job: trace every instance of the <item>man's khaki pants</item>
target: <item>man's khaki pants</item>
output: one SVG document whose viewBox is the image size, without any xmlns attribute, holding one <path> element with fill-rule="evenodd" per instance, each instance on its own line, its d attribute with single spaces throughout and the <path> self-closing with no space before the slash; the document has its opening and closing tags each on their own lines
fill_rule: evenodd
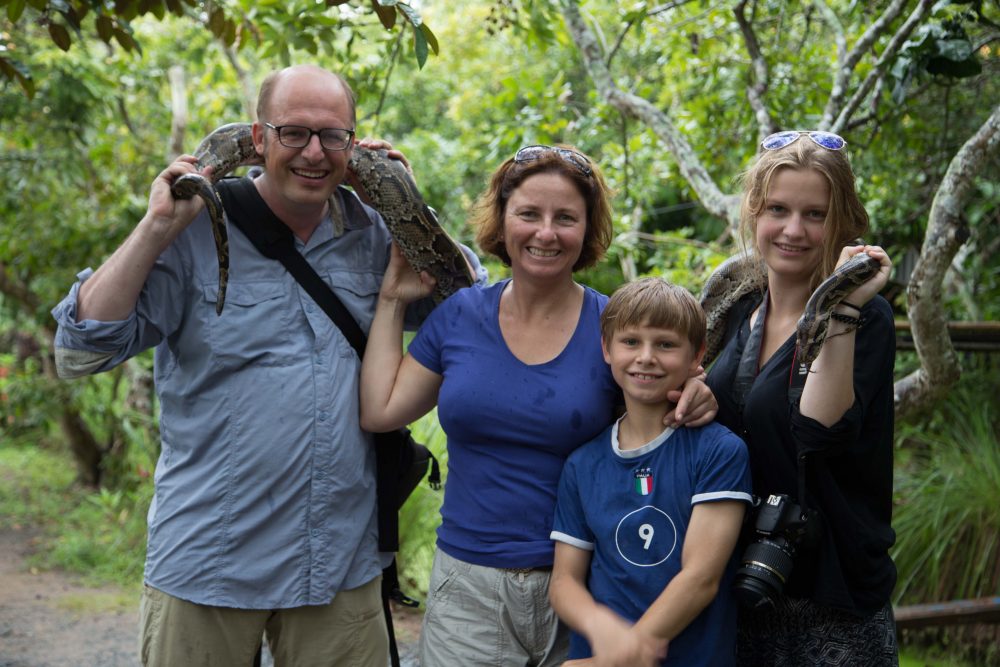
<svg viewBox="0 0 1000 667">
<path fill-rule="evenodd" d="M 380 598 L 381 576 L 358 588 L 338 593 L 331 604 L 274 610 L 249 610 L 201 605 L 181 600 L 149 586 L 144 587 L 140 608 L 140 656 L 144 667 L 251 667 L 264 631 L 277 667 L 380 667 L 388 664 L 388 636 Z"/>
</svg>

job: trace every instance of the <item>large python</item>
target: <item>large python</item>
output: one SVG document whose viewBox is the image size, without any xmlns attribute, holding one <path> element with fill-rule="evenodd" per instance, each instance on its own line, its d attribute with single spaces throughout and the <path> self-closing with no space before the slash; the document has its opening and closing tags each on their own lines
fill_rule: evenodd
<svg viewBox="0 0 1000 667">
<path fill-rule="evenodd" d="M 393 238 L 415 271 L 426 271 L 437 280 L 433 296 L 438 303 L 459 289 L 474 284 L 475 276 L 461 248 L 441 227 L 434 212 L 424 201 L 411 175 L 400 161 L 388 158 L 386 150 L 372 150 L 355 145 L 348 166 L 364 190 L 363 194 L 381 214 Z M 176 199 L 189 199 L 197 195 L 204 200 L 210 216 L 219 267 L 219 285 L 216 312 L 222 314 L 229 274 L 228 237 L 221 200 L 213 184 L 240 166 L 263 165 L 263 158 L 255 152 L 250 123 L 234 123 L 221 126 L 208 135 L 199 145 L 193 154 L 200 169 L 213 167 L 210 179 L 198 174 L 186 174 L 175 181 L 170 189 Z M 338 205 L 334 196 L 330 206 Z"/>
<path fill-rule="evenodd" d="M 809 365 L 819 354 L 827 334 L 831 314 L 834 308 L 859 286 L 871 278 L 879 269 L 881 262 L 862 252 L 840 266 L 818 286 L 809 299 L 796 326 L 796 359 Z M 729 258 L 713 272 L 702 291 L 701 302 L 707 317 L 706 351 L 703 363 L 707 366 L 716 357 L 723 347 L 727 321 L 731 309 L 745 295 L 755 292 L 762 294 L 766 288 L 766 272 L 761 260 L 745 253 Z"/>
</svg>

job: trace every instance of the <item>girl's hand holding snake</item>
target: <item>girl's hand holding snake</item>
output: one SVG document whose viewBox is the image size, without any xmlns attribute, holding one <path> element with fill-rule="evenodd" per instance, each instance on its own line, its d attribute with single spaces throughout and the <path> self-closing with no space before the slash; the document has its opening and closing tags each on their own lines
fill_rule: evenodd
<svg viewBox="0 0 1000 667">
<path fill-rule="evenodd" d="M 865 253 L 880 262 L 880 268 L 872 277 L 846 296 L 843 302 L 861 308 L 884 288 L 888 281 L 891 271 L 892 263 L 884 249 L 879 246 L 871 245 L 856 245 L 843 247 L 837 265 L 839 267 L 858 254 Z"/>
</svg>

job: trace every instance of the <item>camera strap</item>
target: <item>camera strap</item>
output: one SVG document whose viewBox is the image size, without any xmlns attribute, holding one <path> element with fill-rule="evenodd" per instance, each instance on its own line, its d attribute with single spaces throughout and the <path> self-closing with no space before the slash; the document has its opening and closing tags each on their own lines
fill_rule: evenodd
<svg viewBox="0 0 1000 667">
<path fill-rule="evenodd" d="M 737 368 L 737 372 L 733 386 L 741 413 L 745 404 L 746 398 L 759 372 L 759 364 L 768 304 L 768 292 L 764 291 L 756 320 L 751 328 Z M 797 348 L 793 353 L 788 385 L 788 399 L 791 404 L 797 406 L 800 399 L 811 365 L 797 361 Z"/>
<path fill-rule="evenodd" d="M 759 364 L 769 297 L 769 292 L 765 289 L 756 319 L 752 325 L 737 368 L 737 372 L 733 385 L 737 400 L 739 412 L 742 415 L 747 397 L 759 372 Z M 789 377 L 787 396 L 790 404 L 797 408 L 810 368 L 809 364 L 797 361 L 797 348 L 793 353 Z M 806 454 L 799 452 L 797 457 L 798 502 L 804 512 L 808 510 L 806 503 L 805 474 Z"/>
<path fill-rule="evenodd" d="M 763 300 L 759 307 L 757 318 L 752 325 L 737 368 L 737 372 L 733 386 L 741 415 L 745 404 L 746 398 L 758 374 L 764 327 L 764 323 L 766 319 L 768 299 L 768 292 L 764 291 Z"/>
</svg>

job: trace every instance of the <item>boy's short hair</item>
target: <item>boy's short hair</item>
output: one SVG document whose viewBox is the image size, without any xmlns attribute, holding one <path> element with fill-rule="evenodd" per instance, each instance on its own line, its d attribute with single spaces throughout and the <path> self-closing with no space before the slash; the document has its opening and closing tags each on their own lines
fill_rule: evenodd
<svg viewBox="0 0 1000 667">
<path fill-rule="evenodd" d="M 628 283 L 617 289 L 610 298 L 601 316 L 601 334 L 605 344 L 609 344 L 616 332 L 629 327 L 645 325 L 670 330 L 686 336 L 695 350 L 700 350 L 704 343 L 706 334 L 706 316 L 698 300 L 687 290 L 657 277 L 646 277 Z"/>
</svg>

